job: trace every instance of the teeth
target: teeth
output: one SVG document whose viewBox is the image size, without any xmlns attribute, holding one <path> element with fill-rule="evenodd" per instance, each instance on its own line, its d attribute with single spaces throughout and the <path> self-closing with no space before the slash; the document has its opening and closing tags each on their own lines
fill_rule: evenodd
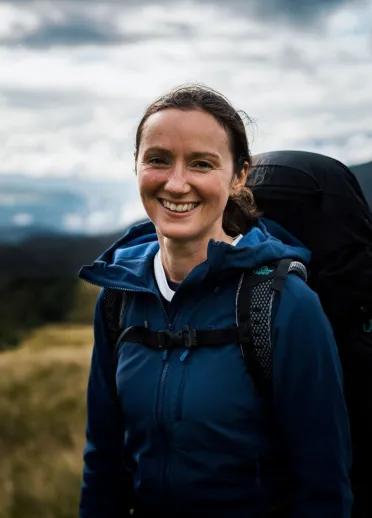
<svg viewBox="0 0 372 518">
<path fill-rule="evenodd" d="M 167 208 L 172 211 L 179 212 L 186 212 L 191 210 L 198 204 L 196 203 L 182 204 L 178 204 L 170 203 L 166 201 L 162 201 L 163 206 Z"/>
</svg>

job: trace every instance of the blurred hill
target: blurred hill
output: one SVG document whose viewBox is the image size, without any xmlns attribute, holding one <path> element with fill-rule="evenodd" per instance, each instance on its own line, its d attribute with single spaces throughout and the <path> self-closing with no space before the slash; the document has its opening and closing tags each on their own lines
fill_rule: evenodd
<svg viewBox="0 0 372 518">
<path fill-rule="evenodd" d="M 94 303 L 97 292 L 96 288 L 80 281 L 77 276 L 79 268 L 84 264 L 89 263 L 118 238 L 122 234 L 93 237 L 41 236 L 30 238 L 18 244 L 4 244 L 0 246 L 0 351 L 15 346 L 33 329 L 44 324 L 54 322 L 91 323 Z"/>
<path fill-rule="evenodd" d="M 111 234 L 94 236 L 49 234 L 37 234 L 33 236 L 29 236 L 19 243 L 6 243 L 0 244 L 0 281 L 9 277 L 26 278 L 37 278 L 75 276 L 82 264 L 89 263 L 99 255 L 123 234 L 127 230 L 123 228 L 122 232 Z"/>
</svg>

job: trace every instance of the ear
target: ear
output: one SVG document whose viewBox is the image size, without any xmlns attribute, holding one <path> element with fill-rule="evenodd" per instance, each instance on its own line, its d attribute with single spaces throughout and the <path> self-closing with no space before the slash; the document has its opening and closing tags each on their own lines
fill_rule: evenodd
<svg viewBox="0 0 372 518">
<path fill-rule="evenodd" d="M 249 169 L 249 165 L 248 161 L 245 161 L 241 170 L 233 176 L 231 184 L 231 194 L 235 195 L 239 193 L 245 187 L 248 175 Z"/>
<path fill-rule="evenodd" d="M 137 153 L 135 152 L 133 153 L 134 161 L 134 172 L 137 177 Z"/>
</svg>

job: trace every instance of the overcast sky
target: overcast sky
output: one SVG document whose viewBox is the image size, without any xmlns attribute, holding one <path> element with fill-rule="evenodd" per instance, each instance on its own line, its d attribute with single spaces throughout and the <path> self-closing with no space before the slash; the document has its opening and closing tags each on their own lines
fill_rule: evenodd
<svg viewBox="0 0 372 518">
<path fill-rule="evenodd" d="M 133 144 L 136 125 L 148 103 L 168 89 L 184 82 L 204 82 L 228 96 L 236 108 L 245 110 L 255 121 L 255 126 L 249 129 L 253 152 L 292 148 L 323 152 L 350 164 L 372 160 L 372 0 L 254 0 L 174 1 L 129 0 L 101 2 L 97 0 L 25 1 L 2 1 L 0 6 L 0 173 L 67 176 L 127 178 L 133 174 Z"/>
</svg>

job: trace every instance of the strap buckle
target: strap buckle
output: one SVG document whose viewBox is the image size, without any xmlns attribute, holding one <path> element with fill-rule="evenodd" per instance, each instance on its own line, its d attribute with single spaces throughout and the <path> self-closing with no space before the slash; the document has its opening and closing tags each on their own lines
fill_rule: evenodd
<svg viewBox="0 0 372 518">
<path fill-rule="evenodd" d="M 190 349 L 197 346 L 196 334 L 196 330 L 190 328 L 186 324 L 181 331 L 175 333 L 168 330 L 162 331 L 158 331 L 158 349 L 168 349 L 172 348 L 183 347 L 187 349 Z"/>
<path fill-rule="evenodd" d="M 168 330 L 163 330 L 165 331 L 158 331 L 157 335 L 158 339 L 158 345 L 159 349 L 169 349 L 173 347 L 176 347 L 181 345 L 180 341 L 180 337 L 178 333 L 174 333 Z"/>
</svg>

